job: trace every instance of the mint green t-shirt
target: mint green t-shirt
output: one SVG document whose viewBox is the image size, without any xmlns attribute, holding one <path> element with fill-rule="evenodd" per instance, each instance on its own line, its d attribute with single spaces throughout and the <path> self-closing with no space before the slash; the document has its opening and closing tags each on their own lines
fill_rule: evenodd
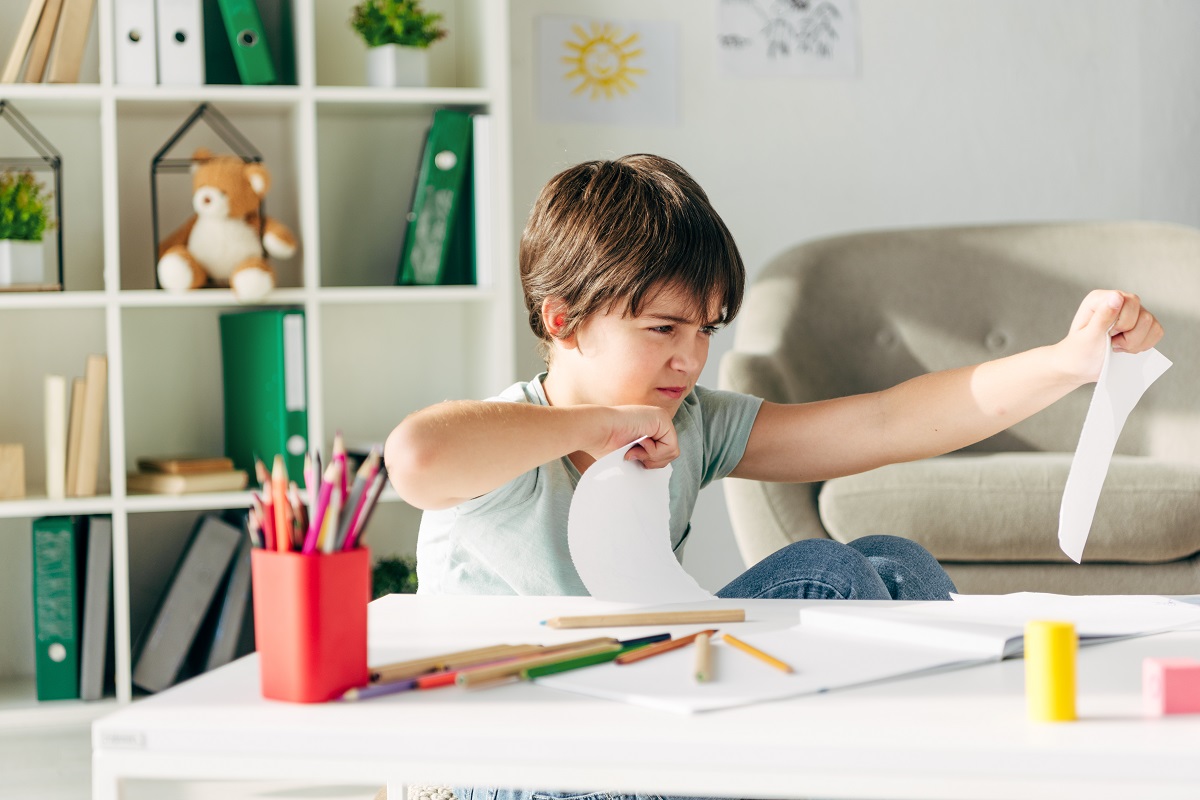
<svg viewBox="0 0 1200 800">
<path fill-rule="evenodd" d="M 419 593 L 503 595 L 584 595 L 588 594 L 569 556 L 567 523 L 572 497 L 581 474 L 565 456 L 537 467 L 488 493 L 445 510 L 427 511 L 423 513 L 417 546 Z M 711 390 L 697 386 L 684 400 L 673 419 L 681 453 L 673 463 L 670 482 L 671 542 L 677 558 L 682 556 L 682 546 L 690 530 L 690 520 L 700 489 L 732 472 L 742 458 L 755 419 L 762 402 L 759 398 L 728 391 Z M 544 372 L 531 381 L 514 384 L 493 400 L 549 406 L 542 384 Z"/>
</svg>

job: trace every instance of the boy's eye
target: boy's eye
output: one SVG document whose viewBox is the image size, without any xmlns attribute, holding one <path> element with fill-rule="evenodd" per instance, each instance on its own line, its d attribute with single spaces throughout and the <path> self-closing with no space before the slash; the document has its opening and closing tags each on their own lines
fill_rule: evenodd
<svg viewBox="0 0 1200 800">
<path fill-rule="evenodd" d="M 700 328 L 701 333 L 707 336 L 713 336 L 719 330 L 719 326 L 715 325 L 707 325 Z"/>
<path fill-rule="evenodd" d="M 670 333 L 674 330 L 672 325 L 662 325 L 660 326 L 655 326 L 650 328 L 651 331 L 658 333 Z"/>
</svg>

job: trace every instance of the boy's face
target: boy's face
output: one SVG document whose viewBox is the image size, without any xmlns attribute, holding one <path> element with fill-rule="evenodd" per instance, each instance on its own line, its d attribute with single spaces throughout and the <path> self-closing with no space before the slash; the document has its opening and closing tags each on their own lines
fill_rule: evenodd
<svg viewBox="0 0 1200 800">
<path fill-rule="evenodd" d="M 556 355 L 551 381 L 557 390 L 565 389 L 569 396 L 552 398 L 552 402 L 591 403 L 606 405 L 654 405 L 674 413 L 695 384 L 707 360 L 711 336 L 719 326 L 720 314 L 712 311 L 706 319 L 696 319 L 697 305 L 688 295 L 668 287 L 660 291 L 643 304 L 638 316 L 627 316 L 619 309 L 592 316 L 580 325 L 575 336 L 559 345 L 564 348 Z M 565 378 L 570 386 L 564 386 L 552 378 Z"/>
</svg>

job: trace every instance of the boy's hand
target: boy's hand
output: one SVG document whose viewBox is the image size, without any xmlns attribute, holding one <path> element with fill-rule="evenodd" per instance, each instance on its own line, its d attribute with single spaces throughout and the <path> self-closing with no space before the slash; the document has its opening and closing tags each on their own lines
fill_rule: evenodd
<svg viewBox="0 0 1200 800">
<path fill-rule="evenodd" d="M 1068 334 L 1059 345 L 1065 356 L 1065 368 L 1085 383 L 1097 380 L 1103 363 L 1104 349 L 1110 339 L 1115 352 L 1138 353 L 1153 347 L 1163 337 L 1163 329 L 1152 313 L 1143 308 L 1138 295 L 1114 290 L 1094 290 L 1085 298 L 1075 316 Z"/>
<path fill-rule="evenodd" d="M 599 451 L 590 453 L 597 458 L 642 437 L 647 437 L 626 452 L 625 459 L 640 461 L 646 468 L 662 468 L 678 457 L 679 453 L 677 437 L 669 412 L 654 406 L 617 406 L 609 408 L 611 415 L 608 434 Z"/>
</svg>

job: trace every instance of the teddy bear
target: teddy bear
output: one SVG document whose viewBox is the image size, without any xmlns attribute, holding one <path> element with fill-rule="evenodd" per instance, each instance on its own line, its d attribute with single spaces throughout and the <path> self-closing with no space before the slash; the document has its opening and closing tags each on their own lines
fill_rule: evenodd
<svg viewBox="0 0 1200 800">
<path fill-rule="evenodd" d="M 193 191 L 192 204 L 195 213 L 187 222 L 163 240 L 160 246 L 157 273 L 160 286 L 167 291 L 184 292 L 207 285 L 229 286 L 238 302 L 251 303 L 262 300 L 275 285 L 275 274 L 263 253 L 279 259 L 291 258 L 296 249 L 296 238 L 287 227 L 275 219 L 260 216 L 260 204 L 270 186 L 270 174 L 262 163 L 248 163 L 238 156 L 213 154 L 203 147 L 195 151 L 192 158 Z"/>
</svg>

